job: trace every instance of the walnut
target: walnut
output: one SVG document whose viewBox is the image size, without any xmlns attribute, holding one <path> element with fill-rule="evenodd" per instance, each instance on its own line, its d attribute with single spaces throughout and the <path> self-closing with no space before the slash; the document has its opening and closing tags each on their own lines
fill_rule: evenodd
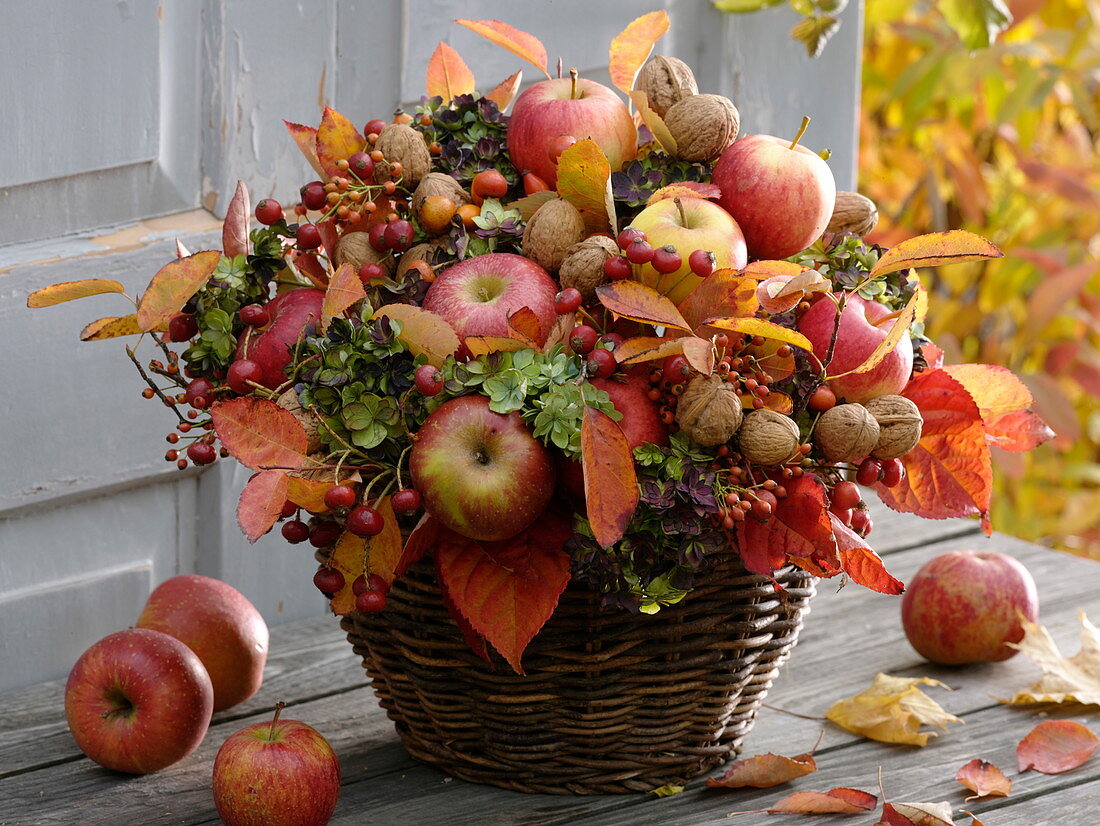
<svg viewBox="0 0 1100 826">
<path fill-rule="evenodd" d="M 870 454 L 876 458 L 885 460 L 901 457 L 914 448 L 921 438 L 923 419 L 917 406 L 907 398 L 896 395 L 883 395 L 875 398 L 866 403 L 866 407 L 878 423 L 880 431 L 878 439 Z"/>
<path fill-rule="evenodd" d="M 431 170 L 431 156 L 421 133 L 406 124 L 389 124 L 380 133 L 374 148 L 383 153 L 384 160 L 375 166 L 375 182 L 380 183 L 390 179 L 390 164 L 397 163 L 402 164 L 401 181 L 404 188 L 413 189 Z"/>
<path fill-rule="evenodd" d="M 695 375 L 687 384 L 677 402 L 676 419 L 683 433 L 698 444 L 705 446 L 716 446 L 726 443 L 737 431 L 743 416 L 741 401 L 733 385 L 718 375 Z"/>
<path fill-rule="evenodd" d="M 572 245 L 567 249 L 558 273 L 560 283 L 563 288 L 573 287 L 580 291 L 584 297 L 589 298 L 594 294 L 595 288 L 606 282 L 607 278 L 604 272 L 604 263 L 609 259 L 619 254 L 619 249 L 615 241 L 605 236 L 596 235 Z"/>
<path fill-rule="evenodd" d="M 579 212 L 573 205 L 561 198 L 555 198 L 542 205 L 534 214 L 526 225 L 522 243 L 524 255 L 533 260 L 549 272 L 556 272 L 561 264 L 568 249 L 584 237 L 585 229 L 583 220 Z"/>
<path fill-rule="evenodd" d="M 729 99 L 719 95 L 702 94 L 685 98 L 671 107 L 665 117 L 665 123 L 677 145 L 676 155 L 686 160 L 696 162 L 707 162 L 716 158 L 735 141 L 739 130 L 739 112 Z"/>
<path fill-rule="evenodd" d="M 653 57 L 640 69 L 634 88 L 646 93 L 649 105 L 658 116 L 664 118 L 669 108 L 674 104 L 690 96 L 698 94 L 698 87 L 694 76 L 689 66 L 678 58 L 658 55 Z"/>
<path fill-rule="evenodd" d="M 316 414 L 309 410 L 304 409 L 300 404 L 297 392 L 291 387 L 277 398 L 276 402 L 279 406 L 288 411 L 299 421 L 306 433 L 308 439 L 307 446 L 307 452 L 312 453 L 319 450 L 321 446 L 320 431 L 320 422 Z"/>
<path fill-rule="evenodd" d="M 470 195 L 449 175 L 437 172 L 428 172 L 420 181 L 412 195 L 410 205 L 414 214 L 419 214 L 426 198 L 434 196 L 443 196 L 451 199 L 457 207 L 471 202 Z"/>
<path fill-rule="evenodd" d="M 861 237 L 866 235 L 874 229 L 877 223 L 878 215 L 877 207 L 873 201 L 859 193 L 843 191 L 838 191 L 836 195 L 835 204 L 827 229 L 834 233 L 851 233 Z"/>
<path fill-rule="evenodd" d="M 848 403 L 837 405 L 822 414 L 814 429 L 814 441 L 828 461 L 837 462 L 857 462 L 868 456 L 878 440 L 880 433 L 879 425 L 872 414 L 862 404 Z"/>
<path fill-rule="evenodd" d="M 749 462 L 760 465 L 778 465 L 789 459 L 797 452 L 799 444 L 799 430 L 794 421 L 787 416 L 766 408 L 748 412 L 737 433 L 741 454 Z"/>
<path fill-rule="evenodd" d="M 369 241 L 368 233 L 364 231 L 356 231 L 344 234 L 338 241 L 334 258 L 334 264 L 338 267 L 345 263 L 350 263 L 357 269 L 368 263 L 374 263 L 380 265 L 387 274 L 392 274 L 394 263 L 393 256 L 388 252 L 380 252 L 371 245 Z"/>
</svg>

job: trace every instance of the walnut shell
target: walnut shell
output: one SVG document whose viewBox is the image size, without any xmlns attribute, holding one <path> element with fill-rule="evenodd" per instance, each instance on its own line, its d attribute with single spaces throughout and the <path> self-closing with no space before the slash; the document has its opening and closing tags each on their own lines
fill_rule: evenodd
<svg viewBox="0 0 1100 826">
<path fill-rule="evenodd" d="M 923 419 L 917 406 L 909 399 L 896 395 L 883 395 L 868 401 L 865 406 L 878 423 L 880 431 L 879 437 L 870 454 L 876 458 L 885 460 L 901 457 L 914 448 L 921 438 Z"/>
<path fill-rule="evenodd" d="M 390 179 L 390 164 L 399 162 L 402 166 L 401 183 L 407 189 L 413 189 L 431 170 L 431 156 L 423 137 L 418 131 L 405 124 L 389 124 L 380 133 L 374 148 L 383 153 L 384 160 L 375 166 L 375 181 L 381 183 Z"/>
<path fill-rule="evenodd" d="M 659 117 L 664 118 L 669 108 L 676 103 L 690 96 L 698 94 L 698 87 L 692 71 L 688 65 L 678 58 L 656 55 L 649 59 L 640 71 L 635 84 L 635 89 L 645 92 L 650 107 Z"/>
<path fill-rule="evenodd" d="M 859 193 L 843 191 L 837 191 L 835 205 L 827 229 L 834 233 L 851 233 L 861 237 L 866 235 L 874 229 L 877 223 L 878 215 L 877 207 L 873 201 Z"/>
<path fill-rule="evenodd" d="M 731 101 L 721 95 L 701 94 L 683 99 L 670 108 L 665 117 L 666 126 L 677 144 L 676 155 L 685 160 L 697 162 L 706 162 L 716 158 L 735 141 L 739 130 L 739 112 Z"/>
<path fill-rule="evenodd" d="M 862 404 L 848 403 L 837 405 L 822 414 L 814 429 L 814 442 L 828 461 L 837 462 L 857 462 L 867 457 L 878 441 L 880 433 L 879 425 L 872 414 Z"/>
<path fill-rule="evenodd" d="M 792 457 L 798 449 L 800 439 L 797 425 L 791 418 L 770 409 L 763 408 L 750 412 L 746 415 L 737 433 L 741 454 L 749 462 L 759 465 L 779 465 Z"/>
<path fill-rule="evenodd" d="M 413 212 L 418 215 L 427 197 L 438 196 L 443 196 L 451 199 L 457 207 L 471 202 L 471 196 L 452 177 L 446 174 L 437 172 L 429 172 L 422 178 L 412 194 L 410 205 Z"/>
<path fill-rule="evenodd" d="M 676 420 L 682 432 L 689 438 L 703 446 L 715 446 L 723 444 L 731 439 L 742 423 L 743 413 L 740 398 L 734 386 L 717 375 L 695 375 L 688 383 L 677 401 Z"/>
<path fill-rule="evenodd" d="M 585 298 L 592 297 L 596 288 L 607 281 L 604 271 L 604 263 L 609 259 L 619 254 L 619 249 L 615 241 L 605 236 L 596 235 L 574 244 L 568 248 L 561 263 L 558 275 L 562 288 L 573 287 L 580 291 Z"/>
<path fill-rule="evenodd" d="M 320 437 L 320 420 L 312 411 L 304 409 L 300 404 L 297 392 L 291 387 L 277 398 L 276 402 L 279 406 L 288 411 L 299 421 L 306 433 L 308 439 L 307 446 L 307 452 L 312 453 L 319 450 L 322 444 Z"/>
<path fill-rule="evenodd" d="M 525 229 L 522 243 L 524 255 L 533 260 L 549 272 L 555 272 L 559 269 L 567 251 L 572 245 L 582 240 L 585 232 L 584 222 L 579 212 L 573 205 L 561 198 L 555 198 L 542 205 L 534 214 L 528 222 Z"/>
<path fill-rule="evenodd" d="M 350 263 L 357 269 L 367 263 L 374 263 L 380 265 L 387 274 L 392 274 L 394 266 L 393 256 L 388 252 L 379 252 L 370 244 L 367 232 L 357 231 L 345 234 L 338 241 L 334 258 L 334 264 L 338 267 L 345 263 Z"/>
</svg>

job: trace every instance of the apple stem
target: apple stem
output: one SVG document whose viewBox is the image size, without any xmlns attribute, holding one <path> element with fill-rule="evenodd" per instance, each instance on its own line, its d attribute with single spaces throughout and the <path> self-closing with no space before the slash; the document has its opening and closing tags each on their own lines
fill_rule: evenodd
<svg viewBox="0 0 1100 826">
<path fill-rule="evenodd" d="M 560 79 L 562 78 L 563 68 L 563 58 L 559 55 L 557 62 L 557 78 Z"/>
<path fill-rule="evenodd" d="M 576 67 L 572 67 L 569 72 L 571 81 L 571 86 L 570 99 L 577 99 L 578 71 Z"/>
<path fill-rule="evenodd" d="M 677 207 L 682 226 L 686 227 L 687 223 L 687 219 L 682 203 L 681 198 L 677 196 L 673 199 Z"/>
<path fill-rule="evenodd" d="M 268 739 L 273 741 L 275 738 L 275 727 L 277 724 L 282 711 L 286 704 L 285 702 L 280 700 L 275 705 L 274 715 L 270 726 Z"/>
<path fill-rule="evenodd" d="M 811 120 L 810 116 L 804 116 L 800 128 L 792 142 L 790 144 L 789 149 L 794 150 L 805 133 Z"/>
</svg>

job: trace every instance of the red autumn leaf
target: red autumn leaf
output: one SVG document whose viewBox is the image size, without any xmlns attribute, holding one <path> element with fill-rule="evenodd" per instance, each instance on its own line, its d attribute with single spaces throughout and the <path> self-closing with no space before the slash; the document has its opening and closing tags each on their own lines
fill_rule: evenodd
<svg viewBox="0 0 1100 826">
<path fill-rule="evenodd" d="M 837 558 L 837 544 L 829 518 L 824 487 L 813 477 L 807 475 L 789 480 L 784 484 L 789 495 L 779 501 L 773 515 L 764 523 L 751 516 L 737 524 L 737 541 L 744 565 L 750 572 L 769 576 L 786 562 L 788 557 L 797 558 L 801 564 L 819 568 L 823 577 L 839 573 L 839 562 Z"/>
<path fill-rule="evenodd" d="M 887 572 L 881 558 L 850 528 L 834 515 L 829 513 L 834 535 L 838 546 L 841 566 L 845 573 L 857 584 L 880 593 L 891 595 L 901 594 L 904 590 L 904 584 Z"/>
<path fill-rule="evenodd" d="M 610 44 L 608 71 L 613 84 L 628 95 L 633 90 L 636 76 L 649 57 L 655 44 L 669 29 L 669 18 L 666 11 L 660 10 L 645 14 L 633 20 Z"/>
<path fill-rule="evenodd" d="M 141 334 L 143 331 L 138 324 L 136 313 L 132 313 L 125 316 L 101 318 L 88 324 L 80 333 L 80 341 L 86 341 L 103 340 L 120 336 Z"/>
<path fill-rule="evenodd" d="M 976 404 L 963 385 L 943 370 L 930 370 L 916 375 L 901 394 L 917 405 L 924 420 L 921 440 L 916 447 L 901 459 L 906 471 L 905 477 L 897 487 L 887 488 L 879 483 L 874 486 L 883 502 L 893 509 L 935 519 L 988 514 L 992 482 L 991 459 L 981 414 Z"/>
<path fill-rule="evenodd" d="M 181 310 L 184 304 L 207 282 L 217 266 L 221 253 L 213 250 L 200 252 L 185 258 L 173 260 L 159 270 L 153 277 L 138 304 L 137 319 L 142 331 L 154 330 Z"/>
<path fill-rule="evenodd" d="M 1011 791 L 1011 782 L 998 767 L 989 762 L 975 758 L 959 769 L 956 775 L 956 780 L 967 788 L 974 792 L 974 796 L 966 798 L 967 801 L 982 797 L 994 796 L 1001 797 L 1008 796 Z"/>
<path fill-rule="evenodd" d="M 955 826 L 951 813 L 951 805 L 945 802 L 932 804 L 924 803 L 884 803 L 883 818 L 880 822 L 888 826 Z"/>
<path fill-rule="evenodd" d="M 409 348 L 414 356 L 423 354 L 431 365 L 441 366 L 446 357 L 454 354 L 458 350 L 460 343 L 457 335 L 449 323 L 438 314 L 409 304 L 388 304 L 375 311 L 372 318 L 386 316 L 400 324 L 401 330 L 398 336 Z"/>
<path fill-rule="evenodd" d="M 929 369 L 938 369 L 943 367 L 944 354 L 943 350 L 933 343 L 929 342 L 919 346 Z"/>
<path fill-rule="evenodd" d="M 299 507 L 315 514 L 325 513 L 330 510 L 324 502 L 324 495 L 332 486 L 331 481 L 309 479 L 297 476 L 288 476 L 287 499 Z"/>
<path fill-rule="evenodd" d="M 580 211 L 590 233 L 604 231 L 610 226 L 614 232 L 616 215 L 610 182 L 611 170 L 609 161 L 598 145 L 590 139 L 583 139 L 565 149 L 558 158 L 556 187 L 559 195 Z"/>
<path fill-rule="evenodd" d="M 441 531 L 434 550 L 438 574 L 454 605 L 477 633 L 485 637 L 518 674 L 523 674 L 521 656 L 526 647 L 554 612 L 561 594 L 570 578 L 570 557 L 561 548 L 571 533 L 568 522 L 559 517 L 546 515 L 524 532 L 510 540 L 492 543 L 480 543 L 449 531 Z"/>
<path fill-rule="evenodd" d="M 1057 774 L 1072 770 L 1083 764 L 1100 746 L 1100 739 L 1087 727 L 1077 722 L 1066 720 L 1040 722 L 1018 745 L 1016 750 L 1019 772 L 1024 772 L 1032 769 L 1045 774 Z"/>
<path fill-rule="evenodd" d="M 663 119 L 650 107 L 648 94 L 641 90 L 628 92 L 628 96 L 637 109 L 642 121 L 666 153 L 673 156 L 677 153 L 678 145 Z M 662 195 L 662 198 L 657 198 L 655 193 L 647 202 L 647 206 L 665 197 L 675 197 L 675 194 Z M 680 187 L 671 186 L 658 191 L 681 189 Z"/>
<path fill-rule="evenodd" d="M 327 289 L 328 275 L 315 254 L 291 250 L 289 251 L 290 259 L 296 269 L 303 275 L 316 287 L 320 289 Z"/>
<path fill-rule="evenodd" d="M 500 111 L 505 111 L 517 95 L 522 82 L 522 71 L 518 71 L 493 88 L 485 97 L 495 103 Z"/>
<path fill-rule="evenodd" d="M 992 443 L 1004 450 L 1022 452 L 1029 450 L 1053 437 L 1053 432 L 1041 418 L 1030 409 L 1033 402 L 1031 391 L 1017 376 L 1004 367 L 978 364 L 949 365 L 943 369 L 965 387 L 978 405 L 987 435 Z"/>
<path fill-rule="evenodd" d="M 315 222 L 320 234 L 322 243 L 322 248 L 330 260 L 334 260 L 336 251 L 340 236 L 335 223 L 332 219 Z"/>
<path fill-rule="evenodd" d="M 475 93 L 475 80 L 473 74 L 461 57 L 453 48 L 441 41 L 429 60 L 426 75 L 426 88 L 428 97 L 441 97 L 445 105 L 458 96 Z"/>
<path fill-rule="evenodd" d="M 547 55 L 545 47 L 535 36 L 497 20 L 471 20 L 459 19 L 454 22 L 488 39 L 495 44 L 529 62 L 545 74 L 548 79 L 550 75 L 547 70 Z"/>
<path fill-rule="evenodd" d="M 366 140 L 358 131 L 351 121 L 335 110 L 326 106 L 316 136 L 316 152 L 326 177 L 330 178 L 342 173 L 336 165 L 338 161 L 345 160 L 353 154 L 363 150 L 366 145 Z"/>
<path fill-rule="evenodd" d="M 54 284 L 31 292 L 27 298 L 27 308 L 41 308 L 89 296 L 110 293 L 125 293 L 125 286 L 116 280 L 97 278 L 92 278 Z"/>
<path fill-rule="evenodd" d="M 528 306 L 523 306 L 508 316 L 508 323 L 512 336 L 531 349 L 538 349 L 537 341 L 541 336 L 542 324 L 538 316 Z"/>
<path fill-rule="evenodd" d="M 302 426 L 292 414 L 272 401 L 251 396 L 244 396 L 216 403 L 211 411 L 216 433 L 224 446 L 240 463 L 254 470 L 300 468 L 309 466 L 311 462 L 307 455 L 308 438 Z"/>
<path fill-rule="evenodd" d="M 852 788 L 835 788 L 827 792 L 818 792 L 810 791 L 796 792 L 780 800 L 770 808 L 743 812 L 734 812 L 730 814 L 765 813 L 817 814 L 859 814 L 876 809 L 878 799 L 875 795 Z"/>
<path fill-rule="evenodd" d="M 329 566 L 339 571 L 344 577 L 344 587 L 330 597 L 330 607 L 334 615 L 345 615 L 355 610 L 356 598 L 353 589 L 353 583 L 361 575 L 366 574 L 365 550 L 367 542 L 365 538 L 357 536 L 349 531 L 344 531 L 337 541 L 328 561 Z"/>
<path fill-rule="evenodd" d="M 870 272 L 873 277 L 915 267 L 928 267 L 954 263 L 1004 257 L 1003 253 L 994 245 L 978 235 L 962 230 L 926 234 L 908 239 L 897 244 L 883 254 Z"/>
<path fill-rule="evenodd" d="M 318 158 L 316 144 L 317 130 L 311 127 L 283 120 L 288 132 L 314 171 L 321 177 L 325 177 L 325 171 Z"/>
<path fill-rule="evenodd" d="M 251 477 L 240 495 L 236 512 L 238 525 L 252 544 L 269 531 L 279 518 L 283 506 L 287 499 L 288 481 L 287 474 L 282 471 L 270 470 L 257 473 Z"/>
<path fill-rule="evenodd" d="M 338 268 L 328 284 L 322 304 L 322 311 L 320 325 L 321 333 L 327 331 L 332 319 L 341 315 L 356 303 L 366 298 L 364 286 L 358 275 L 357 268 L 352 263 L 344 263 Z"/>
<path fill-rule="evenodd" d="M 435 544 L 443 528 L 429 515 L 425 513 L 409 535 L 405 542 L 402 554 L 395 568 L 395 577 L 399 577 L 405 573 L 411 565 L 420 560 Z"/>
<path fill-rule="evenodd" d="M 441 557 L 437 555 L 435 559 L 436 579 L 439 586 L 442 601 L 461 632 L 467 644 L 475 655 L 487 662 L 491 662 L 487 641 L 485 637 L 476 631 L 459 609 L 451 596 L 446 584 L 440 561 Z"/>
<path fill-rule="evenodd" d="M 712 788 L 767 788 L 783 784 L 818 770 L 812 753 L 788 757 L 769 753 L 737 761 L 732 764 L 720 778 L 707 778 L 706 785 Z"/>
<path fill-rule="evenodd" d="M 693 330 L 702 326 L 705 320 L 716 316 L 725 318 L 746 317 L 754 316 L 759 306 L 756 290 L 758 286 L 754 280 L 739 276 L 735 270 L 721 269 L 699 283 L 691 293 L 680 302 L 679 309 Z"/>
<path fill-rule="evenodd" d="M 247 255 L 249 244 L 249 227 L 251 216 L 251 204 L 248 191 L 243 181 L 238 180 L 235 192 L 228 206 L 222 229 L 222 248 L 223 254 L 231 258 L 240 255 Z"/>
<path fill-rule="evenodd" d="M 587 514 L 594 536 L 602 547 L 609 547 L 621 538 L 637 507 L 639 496 L 632 451 L 622 429 L 607 414 L 593 407 L 585 407 L 581 431 L 582 463 Z"/>
<path fill-rule="evenodd" d="M 602 285 L 596 288 L 596 294 L 604 306 L 621 317 L 650 324 L 677 329 L 686 332 L 690 331 L 688 323 L 672 301 L 652 288 L 631 280 L 623 280 Z"/>
</svg>

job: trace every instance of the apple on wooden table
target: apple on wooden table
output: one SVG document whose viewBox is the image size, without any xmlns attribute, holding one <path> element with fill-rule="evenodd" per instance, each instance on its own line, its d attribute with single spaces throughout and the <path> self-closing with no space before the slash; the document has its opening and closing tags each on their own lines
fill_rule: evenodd
<svg viewBox="0 0 1100 826">
<path fill-rule="evenodd" d="M 77 746 L 91 759 L 110 770 L 141 775 L 159 770 L 184 758 L 199 746 L 208 728 L 213 708 L 213 689 L 208 674 L 197 656 L 185 645 L 169 635 L 147 629 L 129 629 L 107 636 L 90 647 L 79 659 L 69 675 L 65 693 L 65 714 Z"/>
</svg>

